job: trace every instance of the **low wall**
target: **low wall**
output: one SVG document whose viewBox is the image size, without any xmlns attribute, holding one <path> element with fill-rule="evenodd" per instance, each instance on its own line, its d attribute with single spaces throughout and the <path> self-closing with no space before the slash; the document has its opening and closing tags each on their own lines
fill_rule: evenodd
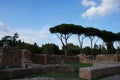
<svg viewBox="0 0 120 80">
<path fill-rule="evenodd" d="M 33 54 L 31 55 L 32 57 L 31 56 L 32 63 L 41 64 L 47 64 L 47 55 L 45 54 Z"/>
<path fill-rule="evenodd" d="M 70 63 L 75 62 L 79 62 L 79 58 L 78 57 L 70 56 L 66 56 L 64 59 L 64 63 Z"/>
<path fill-rule="evenodd" d="M 120 73 L 120 64 L 111 64 L 107 65 L 94 67 L 92 67 L 80 68 L 79 72 L 80 70 L 79 77 L 85 79 L 90 79 L 88 80 L 99 78 L 99 77 L 107 75 Z"/>
<path fill-rule="evenodd" d="M 28 64 L 29 68 L 11 68 L 0 70 L 0 79 L 4 80 L 6 78 L 10 78 L 8 79 L 15 78 L 16 78 L 24 75 L 36 73 L 43 73 L 43 74 L 47 72 L 71 72 L 75 71 L 75 69 L 69 65 L 64 64 L 62 65 L 57 64 L 59 65 L 44 65 L 32 64 Z"/>
<path fill-rule="evenodd" d="M 89 63 L 93 64 L 98 62 L 107 63 L 105 62 L 109 63 L 116 62 L 120 62 L 120 54 L 102 54 L 98 55 L 95 57 L 91 55 L 90 55 L 81 54 L 77 55 L 79 59 L 79 62 L 84 63 Z"/>
<path fill-rule="evenodd" d="M 21 51 L 17 48 L 6 48 L 3 52 L 1 63 L 2 66 L 21 66 L 21 53 L 20 55 Z"/>
<path fill-rule="evenodd" d="M 107 61 L 116 62 L 120 61 L 120 55 L 116 54 L 99 54 L 101 55 L 97 55 L 96 58 L 97 61 Z"/>
<path fill-rule="evenodd" d="M 78 55 L 77 55 L 79 62 L 84 63 L 88 63 L 93 64 L 95 60 L 92 60 L 92 57 L 94 57 L 90 55 L 80 54 Z"/>
<path fill-rule="evenodd" d="M 68 63 L 75 62 L 79 62 L 78 59 L 79 61 L 78 57 L 70 56 L 66 56 L 56 55 L 50 56 L 46 54 L 33 54 L 31 58 L 33 63 L 40 64 L 57 64 Z"/>
<path fill-rule="evenodd" d="M 4 79 L 2 80 L 7 79 L 16 78 L 23 75 L 34 73 L 35 73 L 37 72 L 33 69 L 27 68 L 8 68 L 10 69 L 5 69 L 0 71 L 0 79 Z"/>
<path fill-rule="evenodd" d="M 2 58 L 1 61 L 1 65 L 4 66 L 20 66 L 20 67 L 24 66 L 24 63 L 28 62 L 31 58 L 31 52 L 29 50 L 14 48 L 16 47 L 12 47 L 10 48 L 6 48 L 6 50 L 4 50 L 2 55 L 1 58 Z"/>
</svg>

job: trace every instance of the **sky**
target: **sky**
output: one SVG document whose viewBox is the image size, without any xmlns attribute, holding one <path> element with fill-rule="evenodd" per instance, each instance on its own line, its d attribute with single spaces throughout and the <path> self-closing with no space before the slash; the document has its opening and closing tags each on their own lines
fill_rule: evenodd
<svg viewBox="0 0 120 80">
<path fill-rule="evenodd" d="M 5 36 L 8 35 L 12 35 L 17 32 L 19 35 L 19 39 L 28 43 L 30 43 L 32 44 L 36 42 L 39 46 L 42 46 L 43 44 L 50 43 L 54 43 L 57 45 L 61 46 L 61 44 L 59 40 L 55 35 L 56 34 L 52 34 L 49 32 L 49 28 L 63 23 L 72 24 L 82 25 L 84 27 L 92 27 L 97 28 L 101 30 L 105 30 L 114 32 L 115 33 L 120 32 L 120 0 L 0 0 L 0 39 Z M 78 44 L 77 38 L 75 35 L 68 40 L 68 42 L 76 44 Z M 86 38 L 85 44 L 89 44 L 89 42 Z"/>
</svg>

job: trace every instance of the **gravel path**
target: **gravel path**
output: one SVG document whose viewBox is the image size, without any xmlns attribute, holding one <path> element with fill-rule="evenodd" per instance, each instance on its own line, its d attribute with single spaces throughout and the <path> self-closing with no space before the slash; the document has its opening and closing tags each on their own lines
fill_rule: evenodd
<svg viewBox="0 0 120 80">
<path fill-rule="evenodd" d="M 35 77 L 37 78 L 30 78 L 18 79 L 12 79 L 15 80 L 57 80 L 53 78 L 40 77 Z"/>
</svg>

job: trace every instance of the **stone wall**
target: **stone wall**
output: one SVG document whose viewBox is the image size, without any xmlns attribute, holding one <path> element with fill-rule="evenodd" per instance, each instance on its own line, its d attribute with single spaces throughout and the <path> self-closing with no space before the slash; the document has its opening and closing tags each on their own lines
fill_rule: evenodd
<svg viewBox="0 0 120 80">
<path fill-rule="evenodd" d="M 31 59 L 32 59 L 33 64 L 34 63 L 41 64 L 57 64 L 68 63 L 75 62 L 79 62 L 78 59 L 79 61 L 78 57 L 70 56 L 66 56 L 56 55 L 50 56 L 46 54 L 33 54 Z"/>
<path fill-rule="evenodd" d="M 27 61 L 31 59 L 31 55 L 30 51 L 22 49 L 14 48 L 16 47 L 12 47 L 10 48 L 4 49 L 2 56 L 1 63 L 2 66 L 20 66 L 20 67 L 24 66 L 24 63 L 29 62 Z"/>
<path fill-rule="evenodd" d="M 8 49 L 4 49 L 2 57 L 1 64 L 3 66 L 20 66 L 21 64 L 21 54 L 18 54 L 22 52 L 16 48 L 6 48 Z"/>
<path fill-rule="evenodd" d="M 33 69 L 27 68 L 11 68 L 7 69 L 4 69 L 0 71 L 0 79 L 4 80 L 14 78 L 16 78 L 23 75 L 31 74 L 37 72 Z"/>
<path fill-rule="evenodd" d="M 79 62 L 79 58 L 76 56 L 77 57 L 73 56 L 66 56 L 64 59 L 64 63 L 70 63 L 75 62 Z"/>
<path fill-rule="evenodd" d="M 47 56 L 49 55 L 43 54 L 32 54 L 32 55 L 31 59 L 33 63 L 40 64 L 47 64 Z"/>
<path fill-rule="evenodd" d="M 66 64 L 62 64 L 61 66 L 61 64 L 53 65 L 42 65 L 32 64 L 28 64 L 31 65 L 31 68 L 11 68 L 0 70 L 0 80 L 2 79 L 3 80 L 6 78 L 10 78 L 8 79 L 12 78 L 16 78 L 24 75 L 36 73 L 43 73 L 43 74 L 47 72 L 73 72 L 76 70 L 71 66 Z"/>
<path fill-rule="evenodd" d="M 29 63 L 44 64 L 60 64 L 67 63 L 76 62 L 89 63 L 93 63 L 101 61 L 117 62 L 120 61 L 120 54 L 106 54 L 102 55 L 104 54 L 98 55 L 96 56 L 96 60 L 92 60 L 93 58 L 94 57 L 90 55 L 80 54 L 74 57 L 75 56 L 66 56 L 56 55 L 50 56 L 46 54 L 33 54 L 28 50 L 15 48 L 13 47 L 11 48 L 3 49 L 2 47 L 0 50 L 0 61 L 2 62 L 0 62 L 2 66 L 20 66 L 25 67 L 25 63 Z"/>
<path fill-rule="evenodd" d="M 86 63 L 92 63 L 93 64 L 94 63 L 101 62 L 105 63 L 103 62 L 107 63 L 106 62 L 112 63 L 110 62 L 119 62 L 120 60 L 120 54 L 103 54 L 97 55 L 94 59 L 94 56 L 82 54 L 78 54 L 80 55 L 77 55 L 79 59 L 79 62 Z"/>
<path fill-rule="evenodd" d="M 79 62 L 84 63 L 90 63 L 92 64 L 96 61 L 91 59 L 93 58 L 91 57 L 94 57 L 90 55 L 80 54 L 78 56 L 77 54 L 79 61 Z"/>
<path fill-rule="evenodd" d="M 110 65 L 106 65 L 102 66 L 104 65 L 100 66 L 94 67 L 96 66 L 92 67 L 80 68 L 80 69 L 79 72 L 80 70 L 79 77 L 81 78 L 91 80 L 104 76 L 113 74 L 117 74 L 120 73 L 120 64 L 108 64 Z"/>
<path fill-rule="evenodd" d="M 116 62 L 120 61 L 120 55 L 116 54 L 99 54 L 101 55 L 97 55 L 96 58 L 97 61 L 103 61 Z"/>
</svg>

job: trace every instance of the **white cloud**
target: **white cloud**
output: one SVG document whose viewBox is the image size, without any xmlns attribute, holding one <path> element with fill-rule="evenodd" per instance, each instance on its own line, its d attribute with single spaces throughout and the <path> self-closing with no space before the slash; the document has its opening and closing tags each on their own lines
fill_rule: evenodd
<svg viewBox="0 0 120 80">
<path fill-rule="evenodd" d="M 49 27 L 51 26 L 47 25 L 42 28 L 43 29 L 37 30 L 32 30 L 34 29 L 30 30 L 32 29 L 24 30 L 26 29 L 21 29 L 17 30 L 19 29 L 13 29 L 15 30 L 11 29 L 11 30 L 6 27 L 4 23 L 0 21 L 0 39 L 3 37 L 8 35 L 13 36 L 13 35 L 16 31 L 19 35 L 19 39 L 20 39 L 25 42 L 30 43 L 32 44 L 36 42 L 37 43 L 40 45 L 43 43 L 45 43 L 46 40 L 50 40 L 48 38 L 50 33 L 49 32 Z"/>
<path fill-rule="evenodd" d="M 1 21 L 0 24 L 0 28 L 3 28 L 4 25 Z"/>
<path fill-rule="evenodd" d="M 82 17 L 89 18 L 91 19 L 98 16 L 104 16 L 110 14 L 111 14 L 120 10 L 120 0 L 102 0 L 101 3 L 101 4 L 94 6 L 96 5 L 91 5 L 91 7 L 82 14 Z M 83 1 L 83 2 L 86 1 L 87 4 L 87 1 L 89 2 L 89 0 L 84 0 Z M 84 6 L 86 5 L 84 4 L 83 4 Z"/>
<path fill-rule="evenodd" d="M 51 39 L 49 39 L 50 35 L 49 37 L 50 34 L 49 29 L 50 26 L 44 26 L 42 29 L 38 30 L 34 29 L 36 30 L 31 29 L 33 30 L 30 29 L 26 30 L 20 29 L 22 30 L 14 30 L 17 31 L 19 35 L 21 40 L 27 42 L 28 43 L 32 43 L 32 44 L 36 42 L 37 44 L 41 46 L 43 44 L 46 42 L 48 42 L 46 41 Z"/>
<path fill-rule="evenodd" d="M 25 42 L 33 44 L 33 43 L 38 42 L 39 38 L 37 35 L 33 34 L 22 34 L 21 36 L 20 34 L 20 39 Z"/>
<path fill-rule="evenodd" d="M 84 6 L 96 6 L 97 4 L 95 1 L 91 0 L 83 0 L 82 3 Z"/>
<path fill-rule="evenodd" d="M 11 35 L 12 34 L 12 30 L 11 32 L 10 30 L 6 28 L 4 23 L 0 21 L 0 38 L 4 37 L 2 36 Z"/>
</svg>

